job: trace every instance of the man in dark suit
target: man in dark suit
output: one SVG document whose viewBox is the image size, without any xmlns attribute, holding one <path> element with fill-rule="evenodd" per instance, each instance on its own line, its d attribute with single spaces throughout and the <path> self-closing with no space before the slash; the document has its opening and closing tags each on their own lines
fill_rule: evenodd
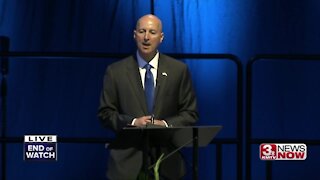
<svg viewBox="0 0 320 180">
<path fill-rule="evenodd" d="M 187 66 L 183 63 L 158 52 L 158 47 L 164 39 L 161 20 L 153 15 L 145 15 L 138 20 L 134 32 L 134 36 L 137 46 L 137 50 L 136 54 L 126 58 L 109 66 L 106 70 L 98 115 L 102 123 L 105 127 L 110 128 L 116 133 L 115 141 L 109 145 L 110 152 L 110 156 L 108 164 L 107 177 L 110 179 L 136 179 L 142 167 L 142 140 L 138 137 L 124 137 L 121 131 L 123 127 L 130 125 L 141 127 L 145 126 L 149 123 L 165 127 L 186 126 L 194 124 L 198 118 L 195 95 Z M 161 163 L 160 168 L 160 174 L 169 179 L 178 179 L 182 177 L 184 172 L 184 165 L 179 153 L 175 156 L 171 157 Z M 171 140 L 168 139 L 168 145 Z"/>
</svg>

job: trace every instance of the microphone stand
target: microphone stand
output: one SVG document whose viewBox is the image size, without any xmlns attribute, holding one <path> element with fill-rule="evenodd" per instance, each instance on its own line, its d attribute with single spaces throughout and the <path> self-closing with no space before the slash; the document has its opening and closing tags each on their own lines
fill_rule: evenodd
<svg viewBox="0 0 320 180">
<path fill-rule="evenodd" d="M 2 158 L 1 162 L 2 172 L 1 179 L 5 180 L 6 178 L 6 135 L 7 115 L 7 78 L 9 62 L 8 61 L 8 56 L 7 56 L 9 48 L 9 38 L 4 36 L 0 36 L 0 45 L 1 73 L 2 77 L 1 82 L 1 112 L 2 116 L 1 117 L 2 121 L 1 126 L 1 145 L 2 143 L 1 150 L 1 158 Z"/>
</svg>

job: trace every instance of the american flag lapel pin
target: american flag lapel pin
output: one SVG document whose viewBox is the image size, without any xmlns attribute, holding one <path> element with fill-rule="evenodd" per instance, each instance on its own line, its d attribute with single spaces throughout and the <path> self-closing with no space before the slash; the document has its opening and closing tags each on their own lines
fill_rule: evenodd
<svg viewBox="0 0 320 180">
<path fill-rule="evenodd" d="M 166 72 L 162 72 L 162 76 L 168 76 Z"/>
</svg>

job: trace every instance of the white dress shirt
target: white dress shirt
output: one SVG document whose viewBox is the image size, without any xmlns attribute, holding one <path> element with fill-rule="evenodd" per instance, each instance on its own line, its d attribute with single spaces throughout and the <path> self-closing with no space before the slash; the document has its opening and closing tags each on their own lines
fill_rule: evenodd
<svg viewBox="0 0 320 180">
<path fill-rule="evenodd" d="M 137 50 L 137 59 L 139 67 L 139 70 L 142 82 L 143 88 L 144 88 L 145 77 L 146 69 L 143 67 L 147 64 L 148 64 L 139 54 Z M 159 54 L 159 52 L 157 52 L 153 59 L 148 63 L 152 66 L 151 71 L 152 75 L 153 73 L 154 86 L 156 87 L 157 72 L 158 68 Z"/>
<path fill-rule="evenodd" d="M 140 55 L 138 51 L 137 51 L 136 55 L 137 57 L 137 61 L 139 66 L 139 70 L 143 87 L 144 88 L 145 77 L 146 69 L 143 67 L 147 64 L 148 64 Z M 148 63 L 152 66 L 151 71 L 152 75 L 153 73 L 154 86 L 156 87 L 157 72 L 158 68 L 159 57 L 159 53 L 158 51 L 151 61 Z M 134 125 L 136 118 L 134 118 L 131 124 L 132 125 Z M 167 125 L 166 121 L 162 120 L 163 123 L 164 121 L 165 126 L 168 127 L 168 123 Z"/>
</svg>

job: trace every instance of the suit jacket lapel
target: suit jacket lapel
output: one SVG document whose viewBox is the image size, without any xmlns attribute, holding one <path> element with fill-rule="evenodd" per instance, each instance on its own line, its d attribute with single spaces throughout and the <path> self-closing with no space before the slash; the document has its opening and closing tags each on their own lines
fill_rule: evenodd
<svg viewBox="0 0 320 180">
<path fill-rule="evenodd" d="M 135 58 L 132 58 L 129 62 L 127 68 L 127 73 L 130 85 L 131 85 L 132 89 L 138 100 L 139 104 L 143 110 L 144 113 L 147 114 L 147 109 L 145 97 L 140 74 L 138 64 Z"/>
<path fill-rule="evenodd" d="M 161 102 L 161 98 L 163 98 L 162 94 L 164 93 L 166 85 L 166 81 L 168 74 L 168 69 L 166 65 L 166 59 L 160 54 L 159 58 L 157 76 L 157 80 L 155 92 L 155 99 L 154 104 L 155 102 L 154 110 L 154 114 L 157 116 L 160 112 Z M 157 117 L 160 118 L 162 117 Z"/>
</svg>

